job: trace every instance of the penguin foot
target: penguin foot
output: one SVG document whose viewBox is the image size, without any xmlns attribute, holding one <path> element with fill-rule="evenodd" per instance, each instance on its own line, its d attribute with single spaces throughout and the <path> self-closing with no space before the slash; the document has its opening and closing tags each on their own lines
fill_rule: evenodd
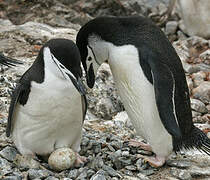
<svg viewBox="0 0 210 180">
<path fill-rule="evenodd" d="M 157 168 L 163 166 L 165 164 L 166 158 L 158 156 L 154 157 L 144 157 L 144 161 L 149 163 L 150 165 L 151 166 Z"/>
<path fill-rule="evenodd" d="M 139 147 L 144 150 L 152 152 L 152 149 L 150 145 L 142 142 L 137 141 L 133 139 L 132 138 L 129 142 L 129 146 L 138 147 Z"/>
<path fill-rule="evenodd" d="M 76 155 L 75 167 L 79 167 L 85 163 L 86 161 L 87 163 L 87 158 L 83 156 L 80 156 L 77 152 Z"/>
</svg>

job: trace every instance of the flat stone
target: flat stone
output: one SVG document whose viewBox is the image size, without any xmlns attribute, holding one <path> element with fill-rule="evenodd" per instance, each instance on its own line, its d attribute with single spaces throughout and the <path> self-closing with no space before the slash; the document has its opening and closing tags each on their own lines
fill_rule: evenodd
<svg viewBox="0 0 210 180">
<path fill-rule="evenodd" d="M 28 175 L 30 179 L 34 179 L 38 178 L 42 179 L 53 175 L 53 173 L 51 171 L 47 170 L 32 169 L 31 168 L 28 172 Z"/>
<path fill-rule="evenodd" d="M 194 87 L 198 87 L 203 81 L 204 83 L 204 79 L 205 80 L 207 75 L 206 74 L 206 73 L 202 71 L 198 71 L 200 72 L 194 73 L 193 72 L 192 76 Z"/>
<path fill-rule="evenodd" d="M 139 173 L 138 172 L 137 177 L 141 179 L 139 180 L 149 180 L 149 179 L 146 175 Z"/>
<path fill-rule="evenodd" d="M 14 161 L 15 157 L 16 157 L 17 151 L 14 147 L 7 146 L 2 150 L 0 152 L 0 156 L 1 156 L 9 161 Z"/>
<path fill-rule="evenodd" d="M 171 175 L 173 175 L 175 177 L 180 179 L 181 180 L 191 180 L 192 178 L 189 172 L 185 170 L 178 169 L 174 168 L 171 168 L 170 171 Z"/>
<path fill-rule="evenodd" d="M 195 99 L 199 99 L 200 100 L 204 103 L 207 103 L 207 105 L 210 101 L 210 82 L 206 81 L 204 81 L 204 82 L 200 84 L 197 88 L 193 89 L 192 94 Z"/>
<path fill-rule="evenodd" d="M 96 175 L 92 176 L 90 180 L 106 180 L 106 177 L 104 175 L 100 174 L 94 174 Z"/>
<path fill-rule="evenodd" d="M 17 166 L 18 168 L 25 169 L 29 169 L 33 168 L 35 169 L 40 167 L 40 163 L 32 158 L 30 157 L 24 156 L 17 154 L 15 159 L 14 162 Z"/>
<path fill-rule="evenodd" d="M 204 103 L 197 99 L 190 99 L 191 103 L 191 107 L 193 111 L 194 110 L 197 112 L 203 113 L 207 113 L 208 111 Z"/>
<path fill-rule="evenodd" d="M 166 162 L 168 166 L 182 168 L 189 168 L 191 165 L 192 164 L 188 161 L 182 160 L 167 160 L 167 162 Z"/>
<path fill-rule="evenodd" d="M 12 172 L 12 164 L 5 159 L 4 159 L 0 157 L 0 175 L 2 176 L 8 174 Z"/>
<path fill-rule="evenodd" d="M 21 180 L 23 179 L 19 176 L 7 176 L 2 179 L 4 180 Z"/>
<path fill-rule="evenodd" d="M 46 180 L 59 180 L 59 179 L 53 176 L 50 176 L 45 179 Z"/>
<path fill-rule="evenodd" d="M 78 173 L 79 173 L 77 169 L 72 169 L 74 170 L 70 170 L 68 175 L 68 179 L 69 178 L 75 179 L 78 175 Z"/>
<path fill-rule="evenodd" d="M 111 167 L 106 165 L 105 165 L 102 167 L 104 171 L 105 171 L 112 177 L 121 177 L 120 174 Z"/>
<path fill-rule="evenodd" d="M 178 27 L 178 22 L 176 21 L 168 21 L 166 24 L 166 31 L 165 29 L 166 35 L 174 34 L 176 31 Z"/>
<path fill-rule="evenodd" d="M 193 167 L 189 170 L 189 174 L 190 173 L 192 177 L 205 177 L 210 176 L 210 168 L 205 168 Z"/>
</svg>

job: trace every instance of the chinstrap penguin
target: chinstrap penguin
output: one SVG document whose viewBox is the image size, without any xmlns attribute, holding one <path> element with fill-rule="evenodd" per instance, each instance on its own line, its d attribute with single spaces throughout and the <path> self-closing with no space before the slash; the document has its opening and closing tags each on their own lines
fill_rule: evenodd
<svg viewBox="0 0 210 180">
<path fill-rule="evenodd" d="M 210 141 L 204 133 L 193 125 L 191 111 L 189 94 L 184 71 L 180 60 L 176 52 L 169 41 L 161 30 L 149 19 L 139 16 L 133 17 L 101 17 L 93 19 L 83 26 L 77 34 L 76 43 L 80 51 L 82 63 L 86 72 L 87 84 L 91 89 L 94 85 L 96 72 L 98 68 L 102 63 L 107 61 L 110 66 L 115 82 L 118 91 L 125 108 L 138 134 L 148 141 L 149 144 L 136 143 L 144 149 L 155 152 L 155 157 L 145 157 L 145 160 L 149 162 L 152 166 L 158 167 L 163 165 L 166 159 L 173 150 L 176 152 L 182 149 L 196 148 L 210 155 Z M 132 141 L 131 144 L 136 145 Z"/>
<path fill-rule="evenodd" d="M 14 66 L 18 64 L 22 64 L 22 62 L 11 58 L 9 58 L 5 56 L 1 53 L 0 54 L 0 65 L 10 66 Z"/>
<path fill-rule="evenodd" d="M 17 148 L 22 155 L 33 157 L 36 155 L 43 156 L 45 160 L 56 148 L 68 147 L 75 151 L 77 156 L 77 164 L 86 160 L 84 157 L 79 156 L 80 144 L 82 133 L 82 128 L 87 106 L 85 95 L 85 88 L 81 81 L 82 71 L 79 51 L 75 43 L 70 40 L 64 39 L 51 39 L 41 49 L 36 59 L 30 68 L 22 76 L 13 93 L 9 110 L 8 121 L 6 132 L 7 137 L 8 136 L 12 135 L 12 138 Z"/>
</svg>

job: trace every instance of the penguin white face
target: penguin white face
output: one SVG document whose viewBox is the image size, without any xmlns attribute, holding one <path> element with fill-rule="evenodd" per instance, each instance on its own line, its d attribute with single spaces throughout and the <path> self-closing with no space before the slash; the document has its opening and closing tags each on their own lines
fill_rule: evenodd
<svg viewBox="0 0 210 180">
<path fill-rule="evenodd" d="M 81 79 L 79 78 L 80 77 L 76 78 L 73 73 L 64 66 L 51 52 L 49 47 L 45 47 L 43 51 L 43 56 L 45 64 L 46 69 L 50 71 L 57 77 L 61 79 L 65 79 L 71 83 L 73 83 L 76 88 L 81 94 L 82 95 L 86 94 L 84 86 L 82 83 Z"/>
<path fill-rule="evenodd" d="M 108 60 L 108 51 L 107 47 L 106 42 L 99 38 L 98 36 L 93 35 L 88 38 L 87 52 L 88 51 L 86 60 L 87 72 L 87 83 L 90 88 L 92 88 L 94 84 L 95 80 L 95 77 L 97 73 L 97 71 L 100 65 L 104 62 Z"/>
</svg>

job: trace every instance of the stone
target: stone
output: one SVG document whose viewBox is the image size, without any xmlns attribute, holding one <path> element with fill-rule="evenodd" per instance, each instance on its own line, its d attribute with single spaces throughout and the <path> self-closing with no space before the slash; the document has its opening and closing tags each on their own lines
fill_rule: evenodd
<svg viewBox="0 0 210 180">
<path fill-rule="evenodd" d="M 194 35 L 203 37 L 208 38 L 210 37 L 210 21 L 209 16 L 210 18 L 210 13 L 209 8 L 210 10 L 210 4 L 208 1 L 204 0 L 198 0 L 200 1 L 194 0 L 178 0 L 178 1 L 180 8 L 181 14 L 180 12 L 181 18 L 182 19 L 183 19 L 188 35 L 193 36 L 195 36 Z"/>
<path fill-rule="evenodd" d="M 78 170 L 76 169 L 72 169 L 74 170 L 70 170 L 68 176 L 68 178 L 75 179 L 78 175 Z"/>
<path fill-rule="evenodd" d="M 23 179 L 19 176 L 6 176 L 6 177 L 2 179 L 4 180 L 21 180 Z"/>
<path fill-rule="evenodd" d="M 30 179 L 34 179 L 38 178 L 42 179 L 53 175 L 53 173 L 51 171 L 47 170 L 32 169 L 31 168 L 28 172 L 28 175 Z"/>
<path fill-rule="evenodd" d="M 106 177 L 104 175 L 100 174 L 97 174 L 97 173 L 93 176 L 92 176 L 90 180 L 106 180 Z"/>
<path fill-rule="evenodd" d="M 61 148 L 57 149 L 53 152 L 51 154 L 48 159 L 48 163 L 51 169 L 58 171 L 60 171 L 68 169 L 72 167 L 73 167 L 74 164 L 76 160 L 76 155 L 74 151 L 72 149 L 68 148 Z"/>
<path fill-rule="evenodd" d="M 25 169 L 38 168 L 40 167 L 40 163 L 32 158 L 33 157 L 25 156 L 24 156 L 17 154 L 15 159 L 14 162 L 17 166 L 18 168 Z"/>
<path fill-rule="evenodd" d="M 201 71 L 200 71 L 196 73 L 194 73 L 192 74 L 192 78 L 194 86 L 194 87 L 198 87 L 203 81 L 204 83 L 204 81 L 206 78 L 206 73 Z"/>
<path fill-rule="evenodd" d="M 149 178 L 143 174 L 139 173 L 138 172 L 137 177 L 141 180 L 149 180 Z"/>
<path fill-rule="evenodd" d="M 180 169 L 185 169 L 190 167 L 191 165 L 192 164 L 188 161 L 182 160 L 167 160 L 166 162 L 168 166 L 182 168 Z"/>
<path fill-rule="evenodd" d="M 174 168 L 171 168 L 170 171 L 171 175 L 172 175 L 177 178 L 179 178 L 181 180 L 191 180 L 192 179 L 191 175 L 187 170 L 183 170 Z"/>
<path fill-rule="evenodd" d="M 192 177 L 198 177 L 196 178 L 201 177 L 205 177 L 210 176 L 210 168 L 204 168 L 196 167 L 192 167 L 189 171 Z"/>
<path fill-rule="evenodd" d="M 191 106 L 192 110 L 193 110 L 200 113 L 207 113 L 208 111 L 204 103 L 199 100 L 195 99 L 190 99 L 191 102 Z"/>
<path fill-rule="evenodd" d="M 13 147 L 7 146 L 2 150 L 0 152 L 0 156 L 1 156 L 9 161 L 14 161 L 17 153 L 17 150 Z"/>
<path fill-rule="evenodd" d="M 53 176 L 50 176 L 45 179 L 46 180 L 59 180 L 59 179 Z"/>
<path fill-rule="evenodd" d="M 12 172 L 12 164 L 6 160 L 0 157 L 0 176 L 3 176 Z"/>
<path fill-rule="evenodd" d="M 166 24 L 166 30 L 165 28 L 166 35 L 170 35 L 171 33 L 171 35 L 175 33 L 178 27 L 178 25 L 177 21 L 168 21 Z"/>
<path fill-rule="evenodd" d="M 210 82 L 206 81 L 204 81 L 204 82 L 200 84 L 197 88 L 193 89 L 192 94 L 195 99 L 199 99 L 200 100 L 204 103 L 207 103 L 207 105 L 210 101 Z"/>
<path fill-rule="evenodd" d="M 105 171 L 112 177 L 121 177 L 120 174 L 111 167 L 106 165 L 105 165 L 102 167 L 104 171 Z"/>
</svg>

